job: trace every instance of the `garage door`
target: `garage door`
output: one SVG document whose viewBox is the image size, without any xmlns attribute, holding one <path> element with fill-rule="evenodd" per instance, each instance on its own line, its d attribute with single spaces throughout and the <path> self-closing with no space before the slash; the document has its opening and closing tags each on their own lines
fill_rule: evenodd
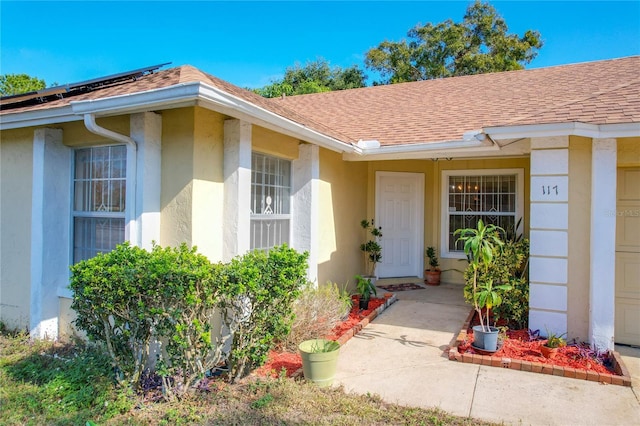
<svg viewBox="0 0 640 426">
<path fill-rule="evenodd" d="M 615 338 L 616 343 L 640 345 L 640 168 L 619 168 L 618 173 L 617 187 L 616 254 L 616 297 Z"/>
</svg>

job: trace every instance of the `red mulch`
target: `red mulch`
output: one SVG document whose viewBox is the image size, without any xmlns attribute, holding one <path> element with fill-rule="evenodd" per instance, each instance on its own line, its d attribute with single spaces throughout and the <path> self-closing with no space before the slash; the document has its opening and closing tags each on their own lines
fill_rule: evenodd
<svg viewBox="0 0 640 426">
<path fill-rule="evenodd" d="M 581 347 L 584 353 L 588 350 L 589 346 L 585 344 L 573 344 L 560 348 L 557 353 L 553 358 L 547 358 L 542 355 L 540 348 L 547 341 L 543 339 L 535 340 L 530 340 L 528 330 L 507 330 L 507 338 L 503 342 L 503 346 L 491 356 L 502 357 L 565 367 L 570 367 L 583 370 L 603 373 L 616 374 L 613 370 L 608 368 L 599 360 L 594 357 L 586 357 L 581 354 Z M 477 353 L 471 346 L 473 339 L 473 330 L 470 328 L 467 333 L 469 339 L 457 348 L 460 353 Z"/>
<path fill-rule="evenodd" d="M 273 350 L 269 352 L 267 362 L 255 372 L 260 376 L 267 376 L 278 377 L 284 368 L 286 371 L 286 376 L 290 377 L 297 371 L 302 368 L 302 361 L 299 353 L 281 352 Z M 360 310 L 358 307 L 359 300 L 357 295 L 352 297 L 353 305 L 348 318 L 336 326 L 326 338 L 330 340 L 336 340 L 346 332 L 358 324 L 364 318 L 384 303 L 386 299 L 380 298 L 374 298 L 370 299 L 368 310 Z"/>
</svg>

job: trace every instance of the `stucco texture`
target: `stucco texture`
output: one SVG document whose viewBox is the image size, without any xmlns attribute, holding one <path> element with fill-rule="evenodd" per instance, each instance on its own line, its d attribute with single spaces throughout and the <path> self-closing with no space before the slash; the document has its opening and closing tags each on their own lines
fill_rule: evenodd
<svg viewBox="0 0 640 426">
<path fill-rule="evenodd" d="M 30 276 L 32 179 L 33 151 L 33 128 L 1 132 L 0 145 L 0 258 L 2 262 L 0 269 L 0 320 L 10 329 L 27 329 L 29 325 Z"/>
</svg>

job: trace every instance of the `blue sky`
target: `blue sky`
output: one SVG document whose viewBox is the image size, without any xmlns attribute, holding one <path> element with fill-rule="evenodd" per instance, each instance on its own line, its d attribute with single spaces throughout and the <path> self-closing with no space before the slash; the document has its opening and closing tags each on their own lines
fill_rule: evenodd
<svg viewBox="0 0 640 426">
<path fill-rule="evenodd" d="M 309 2 L 296 1 L 278 2 L 225 2 L 203 1 L 189 2 L 147 1 L 135 2 L 51 1 L 41 2 L 0 0 L 0 73 L 25 73 L 45 79 L 47 83 L 69 83 L 171 61 L 173 66 L 189 64 L 242 87 L 260 87 L 281 76 L 287 66 L 324 56 L 331 64 L 344 67 L 357 64 L 363 67 L 364 52 L 386 39 L 396 41 L 406 37 L 407 31 L 418 23 L 437 23 L 449 18 L 461 22 L 469 1 L 425 1 L 397 2 L 369 1 L 343 2 L 331 1 Z M 505 19 L 511 33 L 523 34 L 528 28 L 540 31 L 545 44 L 529 68 L 597 60 L 640 54 L 640 1 L 491 1 Z"/>
</svg>

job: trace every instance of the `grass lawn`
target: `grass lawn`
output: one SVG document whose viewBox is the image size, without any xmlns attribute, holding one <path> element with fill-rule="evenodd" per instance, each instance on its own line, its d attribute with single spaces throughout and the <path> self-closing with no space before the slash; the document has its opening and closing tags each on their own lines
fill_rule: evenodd
<svg viewBox="0 0 640 426">
<path fill-rule="evenodd" d="M 0 338 L 0 425 L 121 425 L 238 424 L 280 425 L 284 424 L 347 425 L 400 424 L 431 425 L 480 425 L 487 424 L 474 419 L 451 416 L 442 411 L 403 407 L 383 402 L 377 395 L 362 396 L 347 394 L 340 388 L 321 389 L 313 385 L 290 379 L 271 379 L 251 377 L 232 385 L 222 381 L 214 381 L 208 391 L 202 391 L 187 399 L 175 402 L 151 402 L 148 397 L 131 394 L 115 388 L 112 381 L 109 360 L 97 350 L 80 346 L 39 341 L 31 342 L 26 336 L 1 333 Z"/>
</svg>

